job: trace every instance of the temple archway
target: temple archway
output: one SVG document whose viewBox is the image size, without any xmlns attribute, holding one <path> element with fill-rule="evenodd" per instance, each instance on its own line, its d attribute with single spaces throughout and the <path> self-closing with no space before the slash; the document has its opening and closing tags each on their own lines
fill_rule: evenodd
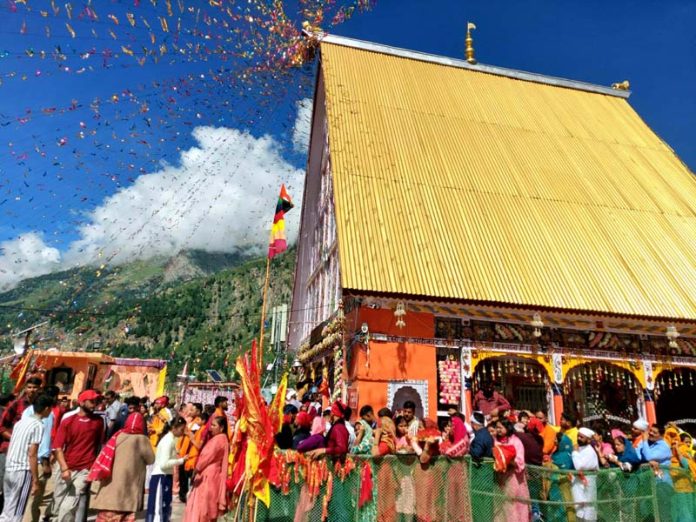
<svg viewBox="0 0 696 522">
<path fill-rule="evenodd" d="M 473 375 L 473 390 L 474 394 L 480 389 L 483 383 L 489 381 L 494 383 L 499 391 L 508 399 L 514 409 L 534 411 L 540 409 L 549 410 L 549 403 L 548 384 L 549 380 L 547 371 L 540 363 L 530 358 L 511 356 L 498 356 L 486 358 L 477 364 Z"/>
<path fill-rule="evenodd" d="M 563 395 L 564 411 L 571 412 L 580 419 L 613 416 L 629 419 L 636 419 L 639 415 L 638 399 L 642 397 L 642 387 L 634 375 L 630 371 L 607 362 L 591 362 L 576 366 L 568 371 L 563 384 Z"/>
<path fill-rule="evenodd" d="M 675 422 L 681 428 L 692 433 L 696 433 L 696 415 L 693 406 L 696 402 L 696 370 L 688 368 L 674 368 L 674 369 L 662 371 L 655 380 L 656 411 L 658 423 L 663 425 L 669 422 Z"/>
</svg>

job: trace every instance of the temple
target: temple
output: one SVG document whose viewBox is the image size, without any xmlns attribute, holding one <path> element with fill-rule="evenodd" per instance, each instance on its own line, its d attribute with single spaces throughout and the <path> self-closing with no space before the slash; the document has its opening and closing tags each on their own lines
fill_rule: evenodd
<svg viewBox="0 0 696 522">
<path fill-rule="evenodd" d="M 688 423 L 683 406 L 696 399 L 696 178 L 668 145 L 653 132 L 627 102 L 630 92 L 618 84 L 613 88 L 467 62 L 328 35 L 321 41 L 289 336 L 305 377 L 314 384 L 326 379 L 334 397 L 343 397 L 350 405 L 399 406 L 407 399 L 415 400 L 420 417 L 445 416 L 449 404 L 471 413 L 473 395 L 484 381 L 493 381 L 517 409 L 547 408 L 557 423 L 562 410 L 571 410 L 586 420 L 608 416 L 619 422 L 642 416 L 650 421 Z"/>
</svg>

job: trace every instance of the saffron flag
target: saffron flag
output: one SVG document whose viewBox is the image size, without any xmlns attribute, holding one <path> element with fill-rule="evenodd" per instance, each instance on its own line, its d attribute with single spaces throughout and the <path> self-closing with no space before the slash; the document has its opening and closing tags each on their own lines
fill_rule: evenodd
<svg viewBox="0 0 696 522">
<path fill-rule="evenodd" d="M 261 394 L 260 379 L 256 342 L 252 341 L 251 353 L 239 357 L 236 364 L 236 369 L 239 375 L 243 393 L 243 407 L 239 430 L 243 429 L 246 435 L 243 441 L 234 437 L 232 451 L 238 462 L 244 452 L 244 474 L 233 472 L 232 486 L 236 489 L 235 479 L 243 478 L 245 482 L 245 488 L 250 494 L 250 499 L 257 498 L 268 507 L 270 503 L 270 489 L 269 484 L 274 446 L 274 432 L 272 426 L 271 416 Z M 238 448 L 238 442 L 244 442 L 245 446 Z"/>
<path fill-rule="evenodd" d="M 288 379 L 288 375 L 286 372 L 282 378 L 275 395 L 270 405 L 269 412 L 269 418 L 273 434 L 281 431 L 287 390 Z"/>
<path fill-rule="evenodd" d="M 284 184 L 282 184 L 275 212 L 274 219 L 271 231 L 269 244 L 268 257 L 270 259 L 279 254 L 287 250 L 287 240 L 285 230 L 285 213 L 292 209 L 294 206 Z"/>
</svg>

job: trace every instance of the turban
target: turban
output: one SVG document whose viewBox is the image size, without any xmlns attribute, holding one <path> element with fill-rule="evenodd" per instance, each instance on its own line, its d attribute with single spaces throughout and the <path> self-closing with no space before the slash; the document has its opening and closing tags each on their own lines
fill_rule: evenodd
<svg viewBox="0 0 696 522">
<path fill-rule="evenodd" d="M 164 408 L 168 407 L 169 403 L 169 398 L 166 396 L 162 396 L 154 400 L 154 405 L 156 405 Z"/>
<path fill-rule="evenodd" d="M 647 421 L 643 419 L 638 419 L 633 423 L 633 427 L 636 429 L 640 431 L 647 431 L 649 427 L 649 425 Z"/>
<path fill-rule="evenodd" d="M 338 400 L 332 404 L 331 409 L 331 414 L 335 416 L 343 418 L 345 414 L 346 408 L 347 407 L 342 401 Z"/>
<path fill-rule="evenodd" d="M 583 437 L 591 438 L 595 435 L 594 431 L 590 429 L 585 427 L 581 427 L 578 431 L 578 434 L 585 436 Z"/>
<path fill-rule="evenodd" d="M 479 411 L 474 411 L 471 417 L 471 423 L 473 424 L 477 424 L 481 426 L 485 426 L 485 417 L 483 413 Z"/>
</svg>

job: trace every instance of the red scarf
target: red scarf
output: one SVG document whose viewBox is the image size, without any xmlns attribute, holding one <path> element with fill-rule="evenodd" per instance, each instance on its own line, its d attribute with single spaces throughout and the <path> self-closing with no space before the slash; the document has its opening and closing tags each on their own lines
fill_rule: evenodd
<svg viewBox="0 0 696 522">
<path fill-rule="evenodd" d="M 112 474 L 113 464 L 116 448 L 116 442 L 119 435 L 123 433 L 128 434 L 137 434 L 144 435 L 145 422 L 143 417 L 140 413 L 134 412 L 129 415 L 126 421 L 124 428 L 115 433 L 103 448 L 91 468 L 87 478 L 88 481 L 102 481 L 110 478 Z"/>
</svg>

